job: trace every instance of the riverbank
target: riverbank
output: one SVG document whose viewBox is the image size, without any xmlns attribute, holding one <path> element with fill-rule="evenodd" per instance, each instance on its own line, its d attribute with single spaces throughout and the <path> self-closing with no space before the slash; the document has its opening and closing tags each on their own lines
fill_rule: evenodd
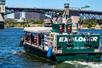
<svg viewBox="0 0 102 68">
<path fill-rule="evenodd" d="M 41 27 L 45 25 L 41 24 L 29 24 L 29 26 L 6 26 L 5 24 L 5 28 L 20 28 L 31 27 Z"/>
<path fill-rule="evenodd" d="M 80 29 L 100 29 L 98 30 L 102 29 L 102 27 L 100 26 L 98 26 L 90 28 L 81 26 Z"/>
</svg>

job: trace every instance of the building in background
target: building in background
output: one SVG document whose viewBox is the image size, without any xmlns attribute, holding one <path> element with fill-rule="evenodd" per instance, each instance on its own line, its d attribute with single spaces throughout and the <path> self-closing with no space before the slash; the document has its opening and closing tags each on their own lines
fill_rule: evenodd
<svg viewBox="0 0 102 68">
<path fill-rule="evenodd" d="M 45 15 L 40 13 L 30 12 L 26 12 L 25 14 L 25 18 L 28 19 L 34 19 L 41 20 L 45 19 Z"/>
<path fill-rule="evenodd" d="M 18 12 L 14 13 L 14 19 L 20 19 L 21 16 L 21 12 Z"/>
<path fill-rule="evenodd" d="M 17 12 L 15 13 L 14 14 L 14 19 L 18 22 L 24 22 L 25 16 L 25 12 Z"/>
</svg>

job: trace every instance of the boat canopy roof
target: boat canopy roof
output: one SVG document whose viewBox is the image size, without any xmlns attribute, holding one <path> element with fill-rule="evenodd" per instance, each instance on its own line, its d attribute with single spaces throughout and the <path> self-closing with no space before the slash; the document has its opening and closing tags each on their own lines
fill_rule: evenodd
<svg viewBox="0 0 102 68">
<path fill-rule="evenodd" d="M 24 31 L 29 32 L 40 33 L 44 33 L 49 32 L 53 29 L 50 27 L 26 27 L 25 26 Z"/>
</svg>

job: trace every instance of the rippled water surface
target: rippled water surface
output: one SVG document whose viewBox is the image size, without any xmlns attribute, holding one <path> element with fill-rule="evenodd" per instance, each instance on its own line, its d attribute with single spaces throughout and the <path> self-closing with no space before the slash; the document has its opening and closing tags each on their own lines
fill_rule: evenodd
<svg viewBox="0 0 102 68">
<path fill-rule="evenodd" d="M 0 68 L 102 68 L 102 63 L 88 63 L 84 62 L 72 61 L 68 61 L 64 63 L 54 65 L 47 63 L 49 62 L 44 62 L 44 59 L 43 61 L 39 61 L 38 58 L 35 58 L 26 54 L 25 52 L 24 54 L 24 51 L 22 47 L 19 47 L 20 39 L 23 35 L 23 29 L 17 28 L 6 28 L 8 29 L 0 30 Z M 99 33 L 101 36 L 102 34 L 102 30 L 80 30 L 80 32 L 84 32 Z M 101 37 L 101 43 L 102 41 L 102 35 Z"/>
</svg>

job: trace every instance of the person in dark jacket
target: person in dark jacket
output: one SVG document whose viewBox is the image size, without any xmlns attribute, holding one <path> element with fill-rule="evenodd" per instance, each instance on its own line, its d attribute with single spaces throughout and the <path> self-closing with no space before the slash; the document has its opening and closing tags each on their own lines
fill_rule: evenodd
<svg viewBox="0 0 102 68">
<path fill-rule="evenodd" d="M 32 33 L 31 35 L 31 43 L 32 45 L 34 41 L 34 37 Z"/>
</svg>

